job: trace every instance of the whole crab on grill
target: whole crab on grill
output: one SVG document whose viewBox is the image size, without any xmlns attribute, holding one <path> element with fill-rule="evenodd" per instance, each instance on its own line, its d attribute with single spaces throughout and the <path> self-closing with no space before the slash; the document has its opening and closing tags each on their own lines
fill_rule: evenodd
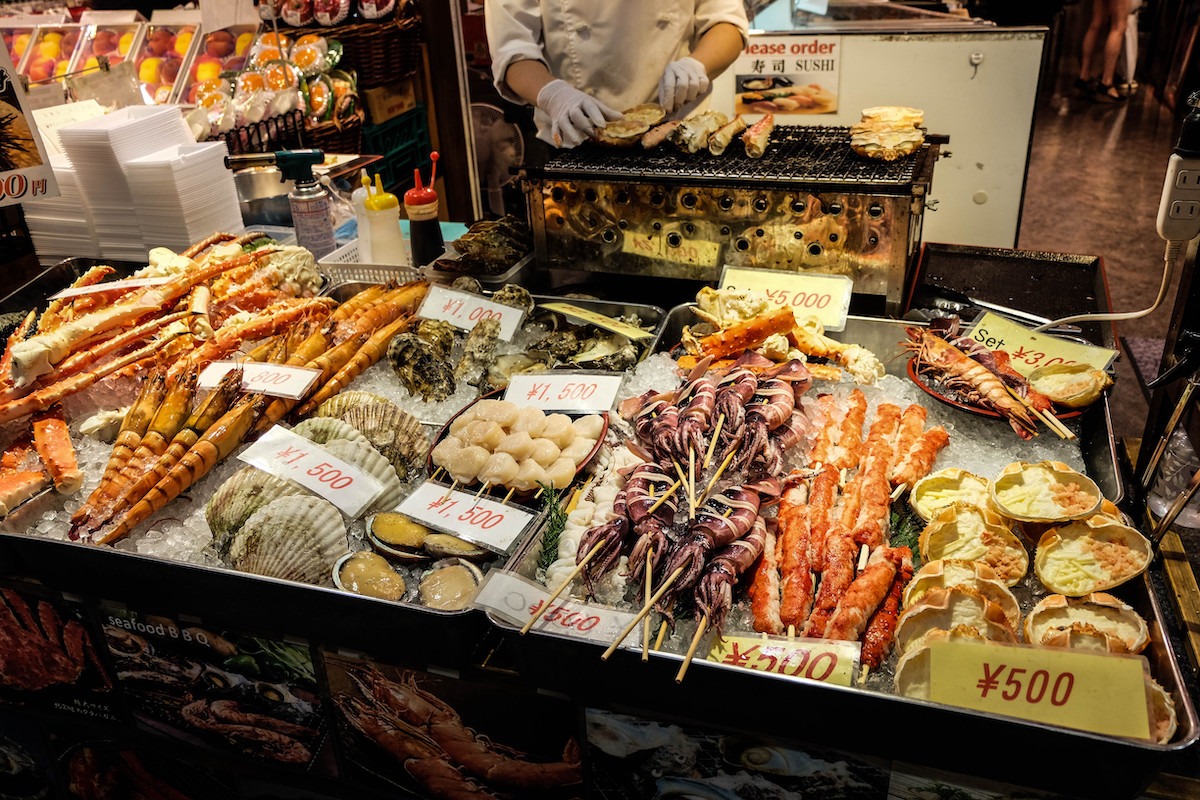
<svg viewBox="0 0 1200 800">
<path fill-rule="evenodd" d="M 23 596 L 10 588 L 0 591 L 4 601 L 0 602 L 0 686 L 26 691 L 38 691 L 52 686 L 77 683 L 90 664 L 102 675 L 106 686 L 110 683 L 85 629 L 78 620 L 68 619 L 65 624 L 56 607 L 44 600 L 38 601 L 35 612 Z"/>
</svg>

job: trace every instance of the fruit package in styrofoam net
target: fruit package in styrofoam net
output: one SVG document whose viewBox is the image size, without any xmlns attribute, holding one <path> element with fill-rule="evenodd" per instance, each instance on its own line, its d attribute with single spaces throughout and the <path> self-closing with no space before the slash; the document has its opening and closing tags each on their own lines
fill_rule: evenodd
<svg viewBox="0 0 1200 800">
<path fill-rule="evenodd" d="M 35 30 L 27 44 L 19 71 L 33 82 L 45 82 L 68 71 L 84 26 L 73 24 L 69 25 L 39 26 Z"/>
<path fill-rule="evenodd" d="M 115 66 L 138 52 L 141 46 L 145 26 L 141 22 L 128 24 L 91 24 L 84 27 L 70 65 L 70 72 L 90 72 L 100 69 L 100 57 L 107 58 L 109 66 Z"/>
<path fill-rule="evenodd" d="M 136 56 L 135 67 L 144 99 L 149 103 L 162 104 L 170 102 L 175 85 L 188 66 L 193 55 L 200 47 L 203 38 L 198 36 L 200 26 L 194 23 L 174 24 L 152 24 L 147 27 L 145 35 Z"/>
</svg>

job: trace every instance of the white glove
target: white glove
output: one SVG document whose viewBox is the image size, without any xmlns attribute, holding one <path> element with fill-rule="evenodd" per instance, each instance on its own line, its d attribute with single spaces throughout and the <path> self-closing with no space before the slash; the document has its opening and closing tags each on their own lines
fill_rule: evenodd
<svg viewBox="0 0 1200 800">
<path fill-rule="evenodd" d="M 668 64 L 660 81 L 658 96 L 660 105 L 670 113 L 690 103 L 708 92 L 711 84 L 704 65 L 693 57 L 686 57 Z"/>
<path fill-rule="evenodd" d="M 596 128 L 604 125 L 607 121 L 621 118 L 621 114 L 582 91 L 576 89 L 561 79 L 555 79 L 543 87 L 538 94 L 536 105 L 548 114 L 552 123 L 552 139 L 556 146 L 570 148 L 575 147 L 593 134 Z"/>
</svg>

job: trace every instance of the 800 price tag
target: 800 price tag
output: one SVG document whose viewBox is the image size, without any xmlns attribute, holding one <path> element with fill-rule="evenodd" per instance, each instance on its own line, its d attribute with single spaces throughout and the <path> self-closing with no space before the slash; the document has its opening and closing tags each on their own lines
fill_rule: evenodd
<svg viewBox="0 0 1200 800">
<path fill-rule="evenodd" d="M 474 494 L 453 490 L 432 481 L 426 481 L 404 500 L 396 510 L 411 518 L 502 554 L 506 553 L 534 518 L 534 514 L 509 504 L 505 504 L 483 497 L 476 498 Z"/>
<path fill-rule="evenodd" d="M 606 411 L 612 407 L 623 380 L 623 374 L 584 372 L 553 371 L 540 373 L 519 373 L 511 376 L 505 394 L 505 399 L 519 405 L 554 411 L 592 412 Z"/>
<path fill-rule="evenodd" d="M 323 372 L 318 369 L 267 363 L 251 362 L 218 361 L 212 363 L 201 372 L 198 381 L 199 388 L 208 389 L 215 388 L 228 372 L 241 366 L 243 370 L 242 390 L 292 399 L 299 399 L 305 395 Z"/>
<path fill-rule="evenodd" d="M 238 456 L 240 460 L 278 477 L 292 480 L 332 503 L 350 517 L 357 517 L 377 498 L 383 493 L 385 487 L 378 480 L 354 466 L 331 455 L 315 443 L 280 426 L 274 426 Z"/>
<path fill-rule="evenodd" d="M 480 296 L 434 284 L 430 288 L 417 314 L 421 318 L 445 321 L 455 326 L 470 331 L 483 319 L 498 319 L 500 326 L 499 337 L 506 341 L 511 341 L 525 313 L 520 309 L 490 301 Z"/>
<path fill-rule="evenodd" d="M 1110 735 L 1147 739 L 1150 735 L 1144 681 L 1145 659 L 1139 656 L 1093 653 L 1074 650 L 963 642 L 942 642 L 930 644 L 930 700 L 959 706 Z"/>
</svg>

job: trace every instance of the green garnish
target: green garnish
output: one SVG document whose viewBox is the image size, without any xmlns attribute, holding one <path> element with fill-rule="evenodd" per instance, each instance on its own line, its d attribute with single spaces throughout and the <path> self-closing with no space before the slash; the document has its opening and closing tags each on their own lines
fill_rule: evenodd
<svg viewBox="0 0 1200 800">
<path fill-rule="evenodd" d="M 547 520 L 542 535 L 541 549 L 537 561 L 537 567 L 539 571 L 545 571 L 558 557 L 558 548 L 559 540 L 567 522 L 567 514 L 561 503 L 560 493 L 552 487 L 538 483 L 543 492 L 543 505 L 547 513 Z"/>
<path fill-rule="evenodd" d="M 251 253 L 256 251 L 259 249 L 276 244 L 275 240 L 267 236 L 262 236 L 242 246 L 243 253 Z"/>
<path fill-rule="evenodd" d="M 889 544 L 893 547 L 905 546 L 909 548 L 912 553 L 913 564 L 914 568 L 920 568 L 919 542 L 920 534 L 924 526 L 923 522 L 916 516 L 907 503 L 896 503 L 891 506 L 890 515 L 890 521 L 891 535 Z"/>
</svg>

